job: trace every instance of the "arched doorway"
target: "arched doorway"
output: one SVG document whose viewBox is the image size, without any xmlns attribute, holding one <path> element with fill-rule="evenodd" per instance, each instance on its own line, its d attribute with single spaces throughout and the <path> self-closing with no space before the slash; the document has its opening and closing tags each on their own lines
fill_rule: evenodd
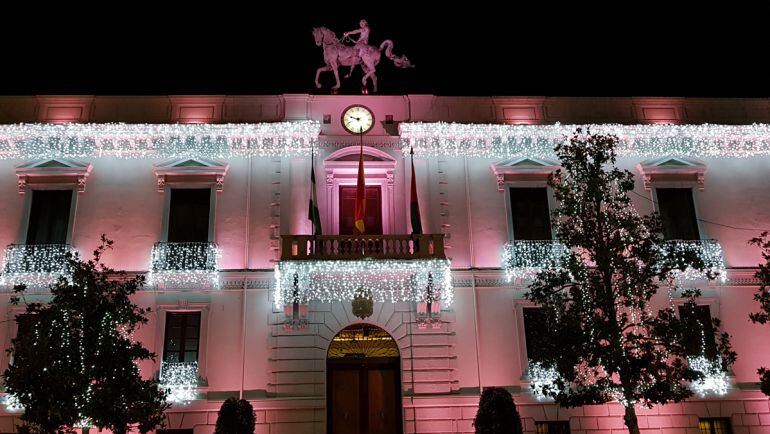
<svg viewBox="0 0 770 434">
<path fill-rule="evenodd" d="M 402 433 L 400 362 L 399 350 L 396 341 L 384 330 L 371 324 L 354 324 L 340 331 L 332 340 L 327 355 L 327 432 L 337 434 L 381 434 Z"/>
</svg>

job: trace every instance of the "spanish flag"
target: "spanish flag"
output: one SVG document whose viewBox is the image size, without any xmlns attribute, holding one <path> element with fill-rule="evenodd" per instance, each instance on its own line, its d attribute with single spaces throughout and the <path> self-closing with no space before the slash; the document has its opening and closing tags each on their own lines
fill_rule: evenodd
<svg viewBox="0 0 770 434">
<path fill-rule="evenodd" d="M 355 205 L 355 220 L 354 224 L 357 234 L 364 234 L 365 230 L 365 216 L 366 194 L 363 155 L 363 147 L 361 146 L 358 171 L 356 196 Z"/>
</svg>

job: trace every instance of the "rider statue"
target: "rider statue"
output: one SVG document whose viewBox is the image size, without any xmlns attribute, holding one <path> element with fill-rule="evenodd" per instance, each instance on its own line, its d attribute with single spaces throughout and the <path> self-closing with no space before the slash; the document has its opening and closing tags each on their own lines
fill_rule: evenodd
<svg viewBox="0 0 770 434">
<path fill-rule="evenodd" d="M 370 30 L 368 23 L 365 19 L 361 19 L 359 24 L 360 28 L 356 30 L 351 31 L 343 33 L 343 37 L 349 37 L 352 35 L 359 34 L 359 37 L 357 41 L 355 41 L 355 47 L 360 57 L 363 57 L 363 50 L 367 47 L 369 38 Z"/>
</svg>

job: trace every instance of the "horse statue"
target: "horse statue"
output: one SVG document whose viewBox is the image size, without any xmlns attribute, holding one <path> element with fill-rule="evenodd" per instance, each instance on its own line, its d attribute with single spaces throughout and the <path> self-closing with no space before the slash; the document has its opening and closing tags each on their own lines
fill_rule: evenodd
<svg viewBox="0 0 770 434">
<path fill-rule="evenodd" d="M 347 45 L 338 39 L 335 33 L 325 27 L 313 28 L 313 35 L 317 46 L 322 46 L 325 66 L 318 68 L 316 73 L 315 80 L 316 87 L 320 89 L 322 87 L 319 81 L 320 74 L 324 72 L 333 71 L 337 83 L 332 88 L 332 92 L 336 93 L 340 87 L 339 66 L 346 66 L 350 68 L 344 78 L 349 78 L 357 65 L 361 65 L 364 73 L 362 80 L 362 93 L 367 94 L 367 81 L 371 79 L 373 91 L 377 93 L 377 77 L 375 73 L 376 66 L 380 62 L 383 49 L 386 57 L 392 61 L 397 68 L 410 68 L 414 67 L 405 55 L 397 56 L 393 54 L 393 41 L 386 40 L 378 47 L 364 43 L 358 43 L 354 46 Z"/>
</svg>

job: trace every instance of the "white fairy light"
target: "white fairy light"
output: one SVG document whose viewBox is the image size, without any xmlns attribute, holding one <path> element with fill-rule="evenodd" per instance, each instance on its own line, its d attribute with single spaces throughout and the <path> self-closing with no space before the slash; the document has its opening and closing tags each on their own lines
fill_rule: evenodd
<svg viewBox="0 0 770 434">
<path fill-rule="evenodd" d="M 693 370 L 701 372 L 705 377 L 692 383 L 691 386 L 698 396 L 702 397 L 711 394 L 719 396 L 725 395 L 729 387 L 729 380 L 725 372 L 724 372 L 718 359 L 710 359 L 702 355 L 695 357 L 688 357 L 688 363 Z"/>
<path fill-rule="evenodd" d="M 681 125 L 661 124 L 639 125 L 604 124 L 569 125 L 556 124 L 548 125 L 464 124 L 438 122 L 434 123 L 400 123 L 399 128 L 404 152 L 414 149 L 415 153 L 427 156 L 465 156 L 502 158 L 523 157 L 546 158 L 554 156 L 554 147 L 568 138 L 579 128 L 592 134 L 612 134 L 619 138 L 617 155 L 643 157 L 653 157 L 663 155 L 675 155 L 698 158 L 715 157 L 749 157 L 770 155 L 770 124 L 734 125 Z"/>
<path fill-rule="evenodd" d="M 505 271 L 507 279 L 509 282 L 514 278 L 522 278 L 531 277 L 548 267 L 557 266 L 563 257 L 568 254 L 568 249 L 561 243 L 557 241 L 547 240 L 516 240 L 505 244 L 502 249 L 501 258 L 502 267 Z"/>
<path fill-rule="evenodd" d="M 316 121 L 297 121 L 253 124 L 131 124 L 115 123 L 93 124 L 22 124 L 0 125 L 0 159 L 73 158 L 98 157 L 108 156 L 126 158 L 169 158 L 202 157 L 220 158 L 258 156 L 308 156 L 320 133 L 320 124 Z"/>
<path fill-rule="evenodd" d="M 674 277 L 680 280 L 694 280 L 707 278 L 709 274 L 718 276 L 722 282 L 726 282 L 726 267 L 721 245 L 715 240 L 668 240 L 660 246 L 663 253 L 671 262 L 678 263 L 684 260 L 684 255 L 690 252 L 692 252 L 704 262 L 705 269 L 701 271 L 688 266 L 684 271 L 675 270 L 673 273 Z"/>
<path fill-rule="evenodd" d="M 159 379 L 160 387 L 167 390 L 167 401 L 179 404 L 185 405 L 196 399 L 197 395 L 198 379 L 198 366 L 197 362 L 168 362 L 164 361 L 161 364 Z"/>
<path fill-rule="evenodd" d="M 215 288 L 219 288 L 219 277 L 218 260 L 221 255 L 220 251 L 216 243 L 196 243 L 192 242 L 180 243 L 173 243 L 159 242 L 154 245 L 151 256 L 151 264 L 148 276 L 148 285 L 161 285 L 167 287 L 183 287 L 189 285 L 210 285 Z"/>
<path fill-rule="evenodd" d="M 559 375 L 555 368 L 547 366 L 539 362 L 534 362 L 530 361 L 528 367 L 528 373 L 530 388 L 537 399 L 544 399 L 549 398 L 545 390 L 553 390 L 555 384 L 559 377 Z"/>
<path fill-rule="evenodd" d="M 25 245 L 13 244 L 5 248 L 0 285 L 11 285 L 24 284 L 30 287 L 44 287 L 56 282 L 60 276 L 67 274 L 68 261 L 67 254 L 75 252 L 72 246 L 65 244 L 29 244 Z"/>
<path fill-rule="evenodd" d="M 3 403 L 5 407 L 8 412 L 19 412 L 24 411 L 24 407 L 21 403 L 18 398 L 15 394 L 5 394 L 3 398 Z"/>
<path fill-rule="evenodd" d="M 323 302 L 353 300 L 358 290 L 363 287 L 371 291 L 374 301 L 385 302 L 411 301 L 420 302 L 427 301 L 428 287 L 430 280 L 433 284 L 432 301 L 439 301 L 442 306 L 450 306 L 453 298 L 450 261 L 445 259 L 413 259 L 411 260 L 289 260 L 279 262 L 275 269 L 276 288 L 274 298 L 275 307 L 280 308 L 286 303 L 298 302 L 305 303 L 309 300 L 315 300 Z"/>
</svg>

